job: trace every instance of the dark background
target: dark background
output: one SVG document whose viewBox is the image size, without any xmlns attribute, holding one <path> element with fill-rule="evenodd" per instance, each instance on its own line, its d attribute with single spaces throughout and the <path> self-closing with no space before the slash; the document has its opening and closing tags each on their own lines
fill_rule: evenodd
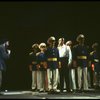
<svg viewBox="0 0 100 100">
<path fill-rule="evenodd" d="M 31 87 L 31 73 L 29 72 L 28 65 L 28 53 L 31 52 L 31 45 L 34 43 L 46 42 L 48 37 L 52 35 L 56 37 L 57 40 L 60 37 L 65 37 L 66 41 L 71 39 L 75 44 L 75 40 L 80 31 L 81 32 L 85 35 L 87 44 L 91 46 L 91 44 L 95 42 L 99 42 L 100 43 L 99 35 L 100 31 L 100 2 L 88 2 L 76 1 L 56 2 L 45 2 L 41 1 L 41 2 L 32 1 L 28 2 L 25 1 L 21 2 L 0 2 L 0 36 L 5 36 L 9 39 L 10 43 L 10 48 L 12 52 L 11 56 L 7 63 L 6 84 L 6 88 L 12 90 L 19 90 L 30 89 Z"/>
</svg>

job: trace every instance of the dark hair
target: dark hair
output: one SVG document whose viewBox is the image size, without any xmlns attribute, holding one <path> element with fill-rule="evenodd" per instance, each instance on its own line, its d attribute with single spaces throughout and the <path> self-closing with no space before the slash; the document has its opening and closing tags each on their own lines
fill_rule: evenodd
<svg viewBox="0 0 100 100">
<path fill-rule="evenodd" d="M 8 39 L 6 38 L 1 38 L 0 40 L 0 44 L 2 44 L 8 41 Z"/>
</svg>

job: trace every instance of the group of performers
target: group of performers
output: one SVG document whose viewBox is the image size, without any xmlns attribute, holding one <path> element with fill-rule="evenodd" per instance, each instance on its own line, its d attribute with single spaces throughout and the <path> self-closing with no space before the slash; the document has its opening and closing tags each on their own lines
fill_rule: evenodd
<svg viewBox="0 0 100 100">
<path fill-rule="evenodd" d="M 66 44 L 65 42 L 65 38 L 63 37 L 59 38 L 59 40 L 57 41 L 56 39 L 54 36 L 49 37 L 46 44 L 45 42 L 38 44 L 36 43 L 32 45 L 32 52 L 28 54 L 30 58 L 29 69 L 32 73 L 32 87 L 31 85 L 32 91 L 46 92 L 44 91 L 53 92 L 58 92 L 58 89 L 60 92 L 64 92 L 65 89 L 66 91 L 66 92 L 85 91 L 89 90 L 88 89 L 88 88 L 92 88 L 99 87 L 100 75 L 99 55 L 98 48 L 99 44 L 97 43 L 93 43 L 92 47 L 92 51 L 90 51 L 89 46 L 88 47 L 85 43 L 85 37 L 83 34 L 79 34 L 77 37 L 77 44 L 75 45 L 73 45 L 72 41 L 66 41 Z M 58 43 L 57 47 L 56 44 L 57 42 L 59 42 Z"/>
</svg>

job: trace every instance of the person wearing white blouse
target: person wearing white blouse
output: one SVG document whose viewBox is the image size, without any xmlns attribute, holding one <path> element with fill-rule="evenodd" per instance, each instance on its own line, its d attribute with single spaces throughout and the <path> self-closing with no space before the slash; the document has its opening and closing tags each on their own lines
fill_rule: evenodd
<svg viewBox="0 0 100 100">
<path fill-rule="evenodd" d="M 60 91 L 63 92 L 64 86 L 64 80 L 65 78 L 66 88 L 67 92 L 70 92 L 70 88 L 69 77 L 69 70 L 72 60 L 72 55 L 70 47 L 65 45 L 64 42 L 64 38 L 60 38 L 58 41 L 58 46 L 60 61 L 61 65 L 59 69 L 60 81 Z"/>
</svg>

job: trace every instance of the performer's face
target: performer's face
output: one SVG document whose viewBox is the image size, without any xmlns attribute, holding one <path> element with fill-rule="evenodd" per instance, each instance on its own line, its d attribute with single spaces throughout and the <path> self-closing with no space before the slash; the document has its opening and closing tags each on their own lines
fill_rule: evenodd
<svg viewBox="0 0 100 100">
<path fill-rule="evenodd" d="M 46 50 L 46 46 L 41 46 L 40 49 L 41 51 L 45 51 Z"/>
<path fill-rule="evenodd" d="M 59 44 L 62 45 L 64 44 L 64 40 L 59 40 Z"/>
<path fill-rule="evenodd" d="M 54 46 L 56 42 L 56 41 L 54 39 L 53 44 Z"/>
<path fill-rule="evenodd" d="M 79 43 L 84 44 L 84 38 L 81 38 L 79 42 Z"/>
<path fill-rule="evenodd" d="M 72 44 L 69 44 L 70 49 L 72 46 Z"/>
<path fill-rule="evenodd" d="M 34 53 L 37 53 L 39 50 L 38 46 L 35 46 L 35 48 L 33 48 Z"/>
<path fill-rule="evenodd" d="M 52 40 L 51 43 L 52 46 L 56 45 L 55 44 L 55 40 Z"/>
</svg>

